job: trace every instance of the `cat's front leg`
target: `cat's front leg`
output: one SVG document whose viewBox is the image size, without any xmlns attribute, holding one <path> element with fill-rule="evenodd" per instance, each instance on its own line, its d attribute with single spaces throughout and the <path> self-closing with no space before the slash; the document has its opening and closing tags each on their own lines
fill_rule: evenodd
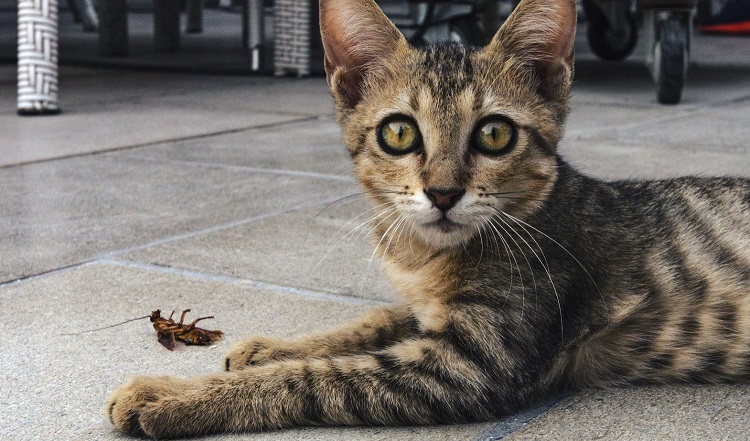
<svg viewBox="0 0 750 441">
<path fill-rule="evenodd" d="M 106 406 L 108 418 L 116 429 L 130 435 L 160 439 L 172 438 L 228 431 L 237 425 L 232 423 L 233 407 L 243 402 L 236 397 L 252 395 L 254 391 L 252 383 L 248 381 L 238 384 L 236 374 L 225 373 L 189 379 L 181 379 L 163 376 L 157 377 L 136 377 L 112 393 Z"/>
<path fill-rule="evenodd" d="M 497 346 L 490 354 L 476 346 L 471 335 L 433 335 L 408 340 L 369 354 L 281 361 L 236 372 L 224 373 L 187 380 L 163 378 L 139 378 L 114 393 L 108 406 L 111 421 L 118 429 L 131 434 L 144 434 L 158 439 L 224 432 L 257 431 L 304 425 L 362 425 L 431 424 L 486 420 L 511 411 L 526 403 L 535 386 L 535 378 L 526 362 Z"/>
<path fill-rule="evenodd" d="M 291 340 L 260 336 L 253 336 L 235 345 L 225 356 L 224 367 L 227 372 L 241 370 L 249 366 L 259 366 L 273 361 L 360 353 L 370 350 L 381 349 L 411 336 L 417 332 L 417 322 L 406 304 L 373 309 L 355 320 L 322 333 L 318 333 Z"/>
</svg>

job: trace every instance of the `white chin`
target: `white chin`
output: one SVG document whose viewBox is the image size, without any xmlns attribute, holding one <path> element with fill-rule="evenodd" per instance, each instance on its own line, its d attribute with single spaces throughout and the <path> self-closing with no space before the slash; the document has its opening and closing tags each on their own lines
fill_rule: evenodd
<svg viewBox="0 0 750 441">
<path fill-rule="evenodd" d="M 423 224 L 416 226 L 415 230 L 424 241 L 430 245 L 439 248 L 449 248 L 458 246 L 470 240 L 475 233 L 475 229 L 469 226 L 450 222 L 452 223 L 435 223 Z"/>
</svg>

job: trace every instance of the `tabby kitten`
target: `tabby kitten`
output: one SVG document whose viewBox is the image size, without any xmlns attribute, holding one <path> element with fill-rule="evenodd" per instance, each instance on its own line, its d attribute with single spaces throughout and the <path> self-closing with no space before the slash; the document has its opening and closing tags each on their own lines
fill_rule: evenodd
<svg viewBox="0 0 750 441">
<path fill-rule="evenodd" d="M 468 49 L 455 45 L 413 49 L 372 0 L 321 0 L 321 26 L 326 54 L 325 66 L 337 113 L 358 178 L 379 211 L 373 225 L 386 273 L 405 301 L 376 311 L 333 331 L 291 341 L 254 337 L 234 347 L 225 359 L 226 373 L 190 379 L 140 377 L 113 393 L 106 410 L 119 431 L 162 438 L 230 431 L 270 430 L 297 425 L 426 424 L 489 420 L 521 409 L 554 389 L 672 381 L 711 382 L 743 379 L 750 371 L 750 180 L 685 178 L 649 182 L 635 181 L 602 182 L 577 173 L 555 153 L 568 109 L 576 21 L 574 0 L 524 0 L 486 48 Z"/>
</svg>

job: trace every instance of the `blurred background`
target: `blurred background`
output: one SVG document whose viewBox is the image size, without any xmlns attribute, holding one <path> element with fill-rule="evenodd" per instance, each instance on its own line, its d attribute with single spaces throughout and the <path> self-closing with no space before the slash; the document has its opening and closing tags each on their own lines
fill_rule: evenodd
<svg viewBox="0 0 750 441">
<path fill-rule="evenodd" d="M 317 24 L 317 0 L 21 0 L 0 0 L 0 63 L 15 63 L 19 53 L 20 29 L 17 25 L 18 4 L 40 5 L 57 4 L 59 10 L 57 14 L 60 64 L 71 65 L 237 75 L 320 75 L 322 71 L 322 53 Z M 740 46 L 748 46 L 748 39 L 740 36 L 750 34 L 750 0 L 578 0 L 582 28 L 578 37 L 587 41 L 582 56 L 593 54 L 600 60 L 617 61 L 633 58 L 647 66 L 656 84 L 659 102 L 673 104 L 680 101 L 690 57 L 700 62 L 721 58 L 729 64 L 748 53 L 735 50 Z M 515 7 L 516 0 L 419 1 L 408 0 L 380 0 L 379 4 L 415 45 L 450 40 L 472 45 L 483 45 Z M 712 34 L 698 35 L 698 44 L 694 40 L 694 27 Z"/>
</svg>

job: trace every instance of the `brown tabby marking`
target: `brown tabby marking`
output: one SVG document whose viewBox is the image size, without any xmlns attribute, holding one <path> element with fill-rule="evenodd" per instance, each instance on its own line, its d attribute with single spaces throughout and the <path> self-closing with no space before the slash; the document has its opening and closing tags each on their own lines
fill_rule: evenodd
<svg viewBox="0 0 750 441">
<path fill-rule="evenodd" d="M 750 180 L 729 178 L 602 182 L 576 172 L 555 153 L 568 109 L 576 19 L 574 0 L 524 0 L 486 48 L 470 49 L 452 45 L 413 49 L 371 0 L 321 0 L 321 26 L 326 54 L 325 65 L 343 135 L 359 180 L 377 209 L 373 225 L 385 272 L 402 296 L 404 303 L 373 311 L 355 322 L 327 332 L 289 341 L 254 336 L 232 349 L 223 363 L 227 372 L 184 380 L 165 377 L 138 377 L 111 394 L 106 413 L 118 431 L 164 438 L 223 432 L 270 430 L 298 425 L 425 424 L 489 420 L 521 409 L 556 389 L 674 381 L 711 382 L 745 380 L 750 372 Z M 412 143 L 399 153 L 384 147 L 381 129 L 395 117 L 421 134 L 422 143 Z M 512 127 L 514 135 L 496 151 L 480 146 L 481 133 L 496 139 L 496 130 L 486 121 Z"/>
</svg>

